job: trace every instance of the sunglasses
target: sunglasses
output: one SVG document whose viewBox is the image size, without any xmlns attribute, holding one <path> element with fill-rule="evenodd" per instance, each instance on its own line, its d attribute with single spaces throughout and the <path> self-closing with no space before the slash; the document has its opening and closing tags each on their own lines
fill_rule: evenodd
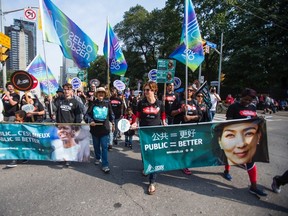
<svg viewBox="0 0 288 216">
<path fill-rule="evenodd" d="M 150 89 L 144 89 L 144 91 L 150 92 L 148 91 L 154 91 Z"/>
<path fill-rule="evenodd" d="M 186 90 L 189 92 L 193 92 L 195 90 L 191 89 Z"/>
<path fill-rule="evenodd" d="M 197 95 L 197 97 L 202 97 L 203 99 L 203 95 Z"/>
</svg>

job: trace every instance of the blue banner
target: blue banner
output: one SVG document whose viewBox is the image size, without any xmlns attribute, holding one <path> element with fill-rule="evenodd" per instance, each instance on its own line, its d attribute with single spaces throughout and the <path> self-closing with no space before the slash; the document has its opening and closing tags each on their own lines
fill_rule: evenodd
<svg viewBox="0 0 288 216">
<path fill-rule="evenodd" d="M 89 126 L 81 126 L 70 124 L 58 124 L 57 126 L 53 124 L 16 124 L 0 123 L 0 160 L 37 160 L 60 161 L 69 161 L 88 162 L 90 157 L 90 138 Z"/>
<path fill-rule="evenodd" d="M 139 137 L 141 148 L 144 167 L 144 172 L 147 174 L 157 172 L 181 169 L 195 167 L 216 166 L 228 164 L 230 165 L 245 164 L 252 161 L 269 162 L 269 157 L 267 143 L 266 121 L 261 118 L 246 120 L 233 120 L 222 122 L 174 125 L 169 126 L 141 127 L 139 130 Z"/>
</svg>

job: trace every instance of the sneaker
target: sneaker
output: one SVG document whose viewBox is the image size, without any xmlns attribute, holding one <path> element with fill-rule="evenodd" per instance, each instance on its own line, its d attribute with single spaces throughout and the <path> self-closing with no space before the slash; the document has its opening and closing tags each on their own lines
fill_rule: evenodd
<svg viewBox="0 0 288 216">
<path fill-rule="evenodd" d="M 12 168 L 17 167 L 17 163 L 16 160 L 12 160 L 14 161 L 10 161 L 12 162 L 8 164 L 7 163 L 6 168 Z"/>
<path fill-rule="evenodd" d="M 28 160 L 22 160 L 22 164 L 27 164 L 28 162 Z"/>
<path fill-rule="evenodd" d="M 252 188 L 250 187 L 249 191 L 252 195 L 253 194 L 260 196 L 267 196 L 267 193 L 266 193 L 262 190 L 256 188 Z"/>
<path fill-rule="evenodd" d="M 230 172 L 224 171 L 224 174 L 223 175 L 226 180 L 231 181 L 232 180 L 232 176 L 228 173 Z"/>
<path fill-rule="evenodd" d="M 112 147 L 113 148 L 111 143 L 110 145 L 109 143 L 108 147 L 108 151 L 112 151 Z"/>
<path fill-rule="evenodd" d="M 118 145 L 118 141 L 117 140 L 113 140 L 113 144 L 116 145 Z"/>
<path fill-rule="evenodd" d="M 132 144 L 129 144 L 129 148 L 132 149 Z"/>
<path fill-rule="evenodd" d="M 280 176 L 275 176 L 273 179 L 273 181 L 271 187 L 273 191 L 273 192 L 278 193 L 282 192 L 281 191 L 281 186 L 277 184 L 277 178 Z"/>
<path fill-rule="evenodd" d="M 70 166 L 70 162 L 66 161 L 65 164 L 66 167 L 69 167 Z"/>
<path fill-rule="evenodd" d="M 110 171 L 109 167 L 103 167 L 102 170 L 104 173 L 109 173 Z"/>
<path fill-rule="evenodd" d="M 97 160 L 97 158 L 94 163 L 95 165 L 99 165 L 101 163 L 101 159 Z"/>
<path fill-rule="evenodd" d="M 188 168 L 184 168 L 183 170 L 182 168 L 183 173 L 187 175 L 191 175 L 192 173 Z"/>
</svg>

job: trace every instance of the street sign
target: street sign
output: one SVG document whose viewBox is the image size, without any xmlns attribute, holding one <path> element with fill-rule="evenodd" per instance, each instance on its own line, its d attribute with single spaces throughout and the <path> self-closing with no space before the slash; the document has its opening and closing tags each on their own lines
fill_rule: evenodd
<svg viewBox="0 0 288 216">
<path fill-rule="evenodd" d="M 212 48 L 215 49 L 217 48 L 217 45 L 211 42 L 207 41 L 206 40 L 206 45 L 207 45 Z"/>
<path fill-rule="evenodd" d="M 5 47 L 9 49 L 11 49 L 11 42 L 10 37 L 0 32 L 0 44 Z"/>
<path fill-rule="evenodd" d="M 25 10 L 24 8 L 24 15 L 25 19 L 32 21 L 35 21 L 37 16 L 37 15 L 36 11 L 30 8 L 26 8 Z"/>
</svg>

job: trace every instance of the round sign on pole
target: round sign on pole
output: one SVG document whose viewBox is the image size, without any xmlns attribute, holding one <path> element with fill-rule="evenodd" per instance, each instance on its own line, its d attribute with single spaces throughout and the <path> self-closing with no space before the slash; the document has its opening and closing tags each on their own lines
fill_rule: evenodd
<svg viewBox="0 0 288 216">
<path fill-rule="evenodd" d="M 126 86 L 121 80 L 116 80 L 113 82 L 113 86 L 119 91 L 121 91 L 125 90 Z"/>
<path fill-rule="evenodd" d="M 11 80 L 12 84 L 13 85 L 15 89 L 22 91 L 27 91 L 32 89 L 34 82 L 31 76 L 28 72 L 20 70 L 19 71 L 15 71 L 11 76 Z"/>
<path fill-rule="evenodd" d="M 180 88 L 181 84 L 181 79 L 177 77 L 174 77 L 174 88 L 176 89 Z"/>
<path fill-rule="evenodd" d="M 77 77 L 74 77 L 71 81 L 71 83 L 73 90 L 79 89 L 82 85 L 82 84 L 81 80 Z"/>
<path fill-rule="evenodd" d="M 90 79 L 90 83 L 89 81 L 90 85 L 94 84 L 97 88 L 100 84 L 100 81 L 97 79 L 92 79 L 91 81 Z"/>
<path fill-rule="evenodd" d="M 130 128 L 130 122 L 126 119 L 121 119 L 120 121 L 119 119 L 117 126 L 120 132 L 124 133 L 125 132 L 129 130 Z"/>
<path fill-rule="evenodd" d="M 148 76 L 149 80 L 156 82 L 157 80 L 157 69 L 153 69 L 149 71 Z"/>
</svg>

